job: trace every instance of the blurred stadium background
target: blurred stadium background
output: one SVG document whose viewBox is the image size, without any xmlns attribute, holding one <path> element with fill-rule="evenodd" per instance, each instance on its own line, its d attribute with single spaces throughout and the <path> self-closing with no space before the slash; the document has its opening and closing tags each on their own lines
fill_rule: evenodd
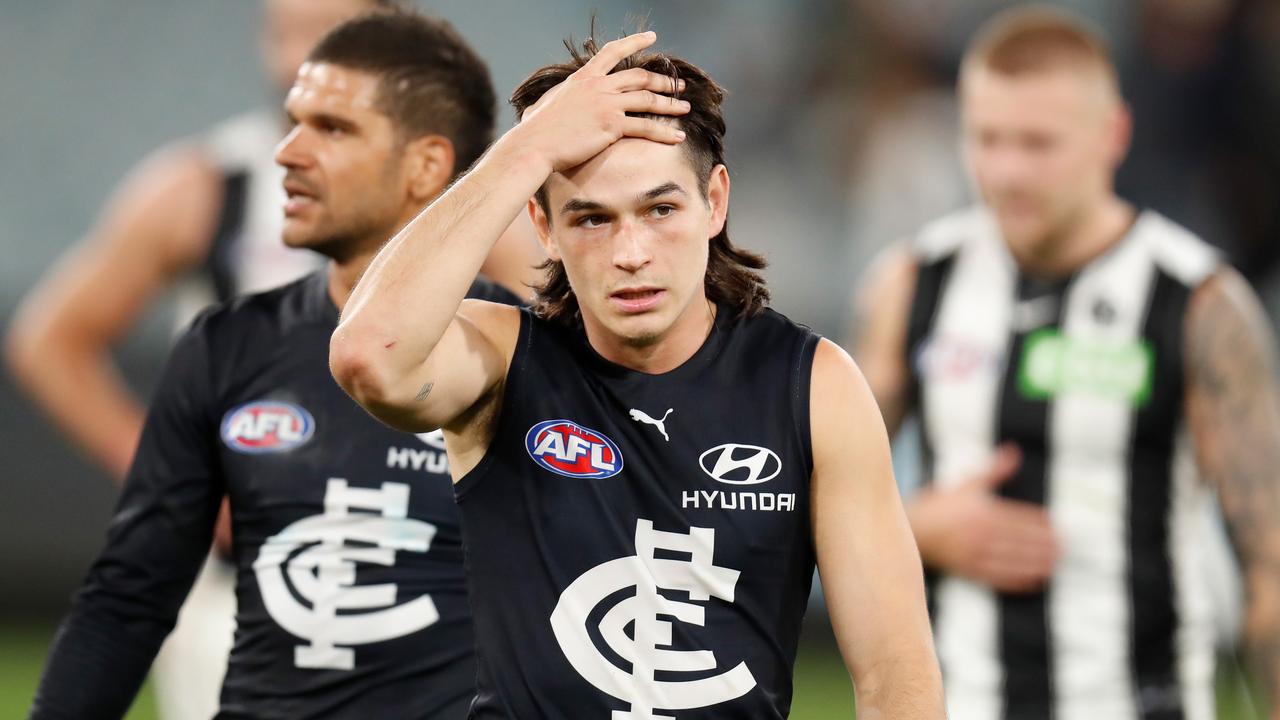
<svg viewBox="0 0 1280 720">
<path fill-rule="evenodd" d="M 490 63 L 500 95 L 510 90 L 531 67 L 560 58 L 562 37 L 585 34 L 594 9 L 606 34 L 617 34 L 642 17 L 660 34 L 660 44 L 704 66 L 729 89 L 729 158 L 734 179 L 733 232 L 738 244 L 767 252 L 776 307 L 832 337 L 842 337 L 850 288 L 874 252 L 931 217 L 965 204 L 969 198 L 955 147 L 954 76 L 958 57 L 973 27 L 1007 3 L 993 0 L 654 0 L 645 2 L 439 0 L 419 5 L 452 20 Z M 255 41 L 258 1 L 175 3 L 158 0 L 0 1 L 0 331 L 38 275 L 89 226 L 99 205 L 130 165 L 163 142 L 189 134 L 251 106 L 276 103 L 259 79 Z M 1063 3 L 1099 21 L 1111 39 L 1136 118 L 1136 142 L 1120 177 L 1121 195 L 1172 217 L 1222 247 L 1263 293 L 1273 318 L 1280 315 L 1280 5 L 1266 0 L 1072 0 Z M 0 374 L 0 715 L 19 718 L 30 700 L 51 633 L 101 540 L 116 494 L 111 482 L 67 445 Z M 797 670 L 796 718 L 847 717 L 853 698 L 819 603 L 815 603 Z M 163 358 L 169 320 L 161 303 L 118 352 L 125 374 L 143 394 Z M 1247 718 L 1239 678 L 1227 672 L 1220 683 L 1223 718 Z M 131 718 L 155 717 L 145 692 Z M 901 475 L 913 474 L 907 453 Z"/>
</svg>

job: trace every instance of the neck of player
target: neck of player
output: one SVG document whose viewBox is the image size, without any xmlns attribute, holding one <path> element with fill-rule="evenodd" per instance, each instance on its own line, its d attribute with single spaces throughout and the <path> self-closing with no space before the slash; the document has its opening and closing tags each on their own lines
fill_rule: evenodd
<svg viewBox="0 0 1280 720">
<path fill-rule="evenodd" d="M 342 243 L 340 246 L 327 249 L 325 253 L 329 258 L 329 268 L 328 289 L 331 299 L 339 311 L 342 311 L 354 288 L 385 243 L 426 207 L 426 203 L 406 203 L 401 210 L 400 217 L 393 222 L 384 226 L 382 230 L 372 232 L 368 235 Z"/>
<path fill-rule="evenodd" d="M 1136 219 L 1136 211 L 1133 206 L 1113 194 L 1109 194 L 1073 222 L 1057 231 L 1054 235 L 1038 245 L 1034 252 L 1011 248 L 1017 262 L 1024 272 L 1042 278 L 1063 278 L 1079 270 L 1120 242 L 1128 233 Z"/>
<path fill-rule="evenodd" d="M 656 375 L 674 370 L 688 360 L 700 349 L 712 330 L 718 308 L 701 292 L 688 304 L 669 328 L 656 338 L 637 340 L 620 336 L 613 333 L 589 313 L 583 312 L 583 322 L 588 341 L 595 352 L 608 361 L 634 371 Z"/>
</svg>

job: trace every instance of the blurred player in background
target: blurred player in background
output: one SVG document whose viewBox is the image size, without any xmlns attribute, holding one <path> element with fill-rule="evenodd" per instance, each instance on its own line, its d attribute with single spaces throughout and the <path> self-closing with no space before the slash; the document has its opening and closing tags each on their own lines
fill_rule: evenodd
<svg viewBox="0 0 1280 720">
<path fill-rule="evenodd" d="M 142 431 L 145 408 L 120 377 L 111 357 L 112 346 L 129 331 L 156 298 L 176 287 L 175 327 L 183 327 L 202 306 L 244 292 L 258 292 L 296 278 L 319 266 L 319 255 L 286 247 L 279 241 L 284 197 L 280 184 L 284 173 L 273 160 L 273 149 L 287 128 L 278 107 L 247 112 L 223 122 L 202 135 L 161 148 L 129 174 L 86 237 L 54 266 L 16 312 L 6 347 L 13 376 L 67 436 L 115 481 L 123 481 Z M 224 515 L 219 527 L 218 545 L 192 594 L 184 620 L 172 634 L 156 664 L 154 680 L 159 709 L 165 720 L 206 719 L 214 712 L 234 626 L 233 570 L 224 555 L 230 550 L 229 523 Z M 304 57 L 319 38 L 342 21 L 386 3 L 373 0 L 263 0 L 261 45 L 265 75 L 280 98 L 288 90 Z"/>
<path fill-rule="evenodd" d="M 303 66 L 285 104 L 293 127 L 275 154 L 286 170 L 285 243 L 329 257 L 329 267 L 293 283 L 220 306 L 201 315 L 177 343 L 153 402 L 109 537 L 55 643 L 31 716 L 35 718 L 117 718 L 125 712 L 206 553 L 221 497 L 230 496 L 238 604 L 236 637 L 222 691 L 220 717 L 282 718 L 464 717 L 474 691 L 473 639 L 463 573 L 460 531 L 441 439 L 400 434 L 376 422 L 344 394 L 328 374 L 327 344 L 349 291 L 379 246 L 482 153 L 492 136 L 496 102 L 486 66 L 448 24 L 411 13 L 383 11 L 349 21 L 324 38 Z M 475 282 L 472 296 L 517 303 L 517 296 L 485 281 Z"/>
<path fill-rule="evenodd" d="M 89 234 L 50 271 L 16 313 L 6 348 L 13 376 L 69 438 L 113 478 L 122 481 L 136 447 L 145 414 L 140 402 L 122 381 L 111 357 L 111 347 L 124 336 L 157 297 L 176 287 L 175 327 L 183 327 L 202 306 L 240 294 L 268 289 L 298 277 L 319 266 L 318 254 L 285 247 L 280 241 L 284 194 L 280 187 L 284 172 L 273 160 L 273 149 L 288 127 L 278 107 L 248 112 L 224 122 L 205 134 L 161 149 L 139 166 L 120 187 Z M 224 557 L 230 548 L 229 523 L 224 513 L 215 541 L 218 547 L 192 593 L 182 618 L 157 660 L 154 679 L 160 711 L 165 719 L 207 718 L 212 714 L 233 630 L 233 569 Z M 288 90 L 306 53 L 334 26 L 364 11 L 395 5 L 387 0 L 263 0 L 261 42 L 264 72 L 279 98 Z M 485 272 L 515 288 L 530 280 L 529 267 L 537 258 L 531 228 L 526 242 L 512 241 L 486 261 Z"/>
<path fill-rule="evenodd" d="M 893 481 L 887 442 L 872 396 L 847 354 L 768 308 L 759 255 L 733 247 L 727 235 L 729 176 L 724 164 L 722 89 L 703 71 L 680 58 L 644 51 L 656 38 L 647 32 L 596 47 L 594 39 L 568 61 L 536 70 L 512 95 L 521 121 L 466 175 L 382 250 L 353 294 L 330 348 L 334 374 L 372 413 L 407 430 L 444 427 L 465 534 L 479 658 L 476 718 L 783 718 L 791 707 L 793 665 L 815 561 L 819 564 L 838 639 L 857 689 L 860 714 L 873 718 L 942 718 L 941 684 L 928 632 L 920 565 Z M 528 211 L 552 262 L 533 312 L 463 299 L 467 278 L 521 210 Z"/>
<path fill-rule="evenodd" d="M 912 411 L 921 417 L 929 483 L 909 504 L 908 513 L 930 577 L 936 642 L 947 685 L 948 709 L 953 720 L 1009 718 L 1202 720 L 1213 717 L 1213 635 L 1205 579 L 1195 571 L 1196 546 L 1206 537 L 1203 506 L 1216 488 L 1243 565 L 1248 593 L 1245 639 L 1274 703 L 1280 672 L 1280 413 L 1272 336 L 1253 291 L 1200 240 L 1153 211 L 1136 209 L 1114 194 L 1113 178 L 1132 132 L 1110 59 L 1097 31 L 1064 12 L 1030 6 L 996 17 L 978 34 L 964 59 L 960 84 L 963 150 L 984 204 L 934 222 L 880 261 L 865 292 L 857 353 L 892 433 Z"/>
</svg>

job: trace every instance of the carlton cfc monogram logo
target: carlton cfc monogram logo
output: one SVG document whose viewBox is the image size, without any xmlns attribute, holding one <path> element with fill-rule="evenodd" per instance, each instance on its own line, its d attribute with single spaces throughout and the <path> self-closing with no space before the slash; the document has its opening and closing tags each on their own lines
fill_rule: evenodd
<svg viewBox="0 0 1280 720">
<path fill-rule="evenodd" d="M 655 531 L 652 521 L 640 519 L 635 532 L 636 555 L 611 560 L 586 571 L 564 590 L 549 620 L 558 644 L 573 668 L 597 689 L 630 704 L 629 711 L 614 711 L 610 720 L 645 720 L 677 717 L 654 712 L 692 709 L 716 705 L 743 696 L 757 684 L 745 661 L 722 673 L 706 676 L 718 666 L 713 651 L 664 649 L 673 643 L 673 618 L 687 624 L 704 626 L 706 608 L 693 602 L 707 602 L 712 596 L 732 604 L 739 571 L 713 565 L 714 529 L 693 527 L 687 534 Z M 632 587 L 636 593 L 607 608 L 599 622 L 599 634 L 612 653 L 631 665 L 629 671 L 619 667 L 596 646 L 586 622 L 608 597 Z M 689 601 L 669 599 L 658 590 L 688 592 Z M 694 680 L 671 679 L 682 673 L 698 673 Z"/>
<path fill-rule="evenodd" d="M 394 567 L 396 551 L 426 553 L 437 530 L 434 525 L 406 517 L 409 497 L 408 484 L 385 482 L 380 489 L 352 488 L 342 479 L 329 479 L 324 500 L 326 513 L 299 520 L 265 541 L 253 566 L 265 605 L 272 618 L 287 632 L 310 642 L 295 648 L 296 667 L 350 670 L 354 668 L 354 651 L 338 645 L 358 645 L 383 641 L 407 635 L 434 624 L 440 618 L 431 597 L 423 595 L 397 606 L 397 584 L 356 585 L 358 562 Z"/>
<path fill-rule="evenodd" d="M 531 458 L 541 467 L 564 476 L 580 478 L 609 478 L 621 471 L 623 464 L 622 456 L 616 444 L 602 433 L 563 419 L 542 421 L 531 427 L 526 436 L 526 448 Z"/>
</svg>

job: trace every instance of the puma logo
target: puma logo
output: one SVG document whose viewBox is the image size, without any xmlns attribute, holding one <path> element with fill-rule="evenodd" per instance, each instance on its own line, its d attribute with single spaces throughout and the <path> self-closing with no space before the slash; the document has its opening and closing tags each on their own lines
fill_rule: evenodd
<svg viewBox="0 0 1280 720">
<path fill-rule="evenodd" d="M 663 416 L 661 420 L 654 419 L 643 411 L 636 409 L 630 409 L 629 414 L 632 420 L 655 426 L 662 435 L 666 441 L 670 442 L 670 439 L 664 425 L 666 419 L 673 410 L 673 408 L 669 408 Z"/>
</svg>

